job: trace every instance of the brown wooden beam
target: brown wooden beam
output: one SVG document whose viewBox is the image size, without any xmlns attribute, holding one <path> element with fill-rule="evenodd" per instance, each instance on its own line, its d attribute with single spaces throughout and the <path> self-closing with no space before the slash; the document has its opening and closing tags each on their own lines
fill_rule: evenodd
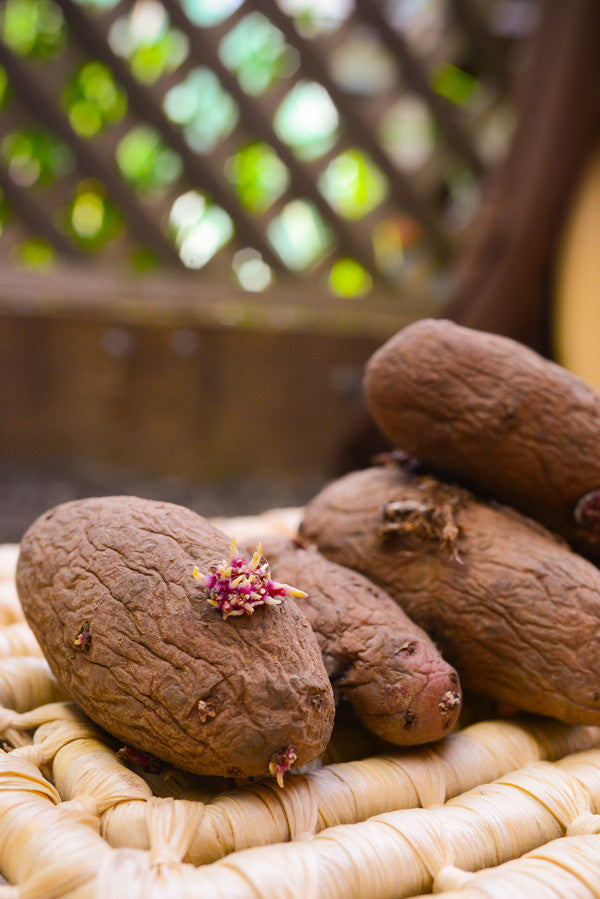
<svg viewBox="0 0 600 899">
<path fill-rule="evenodd" d="M 124 325 L 137 325 L 179 328 L 206 326 L 229 330 L 233 327 L 250 332 L 271 331 L 328 335 L 357 335 L 384 340 L 415 317 L 399 308 L 398 298 L 390 292 L 373 293 L 366 299 L 350 303 L 342 298 L 328 295 L 326 303 L 310 284 L 301 283 L 292 275 L 279 281 L 262 294 L 248 293 L 217 274 L 199 281 L 194 272 L 158 270 L 149 275 L 129 274 L 110 269 L 99 260 L 82 263 L 66 264 L 50 273 L 22 271 L 6 263 L 0 264 L 0 318 L 4 315 L 35 316 L 109 322 Z"/>
<path fill-rule="evenodd" d="M 525 54 L 514 89 L 518 123 L 508 154 L 487 187 L 481 212 L 475 222 L 455 266 L 453 292 L 442 314 L 465 325 L 510 336 L 549 355 L 549 289 L 564 218 L 582 169 L 600 137 L 600 4 L 595 0 L 543 0 L 541 22 L 524 48 Z"/>
</svg>

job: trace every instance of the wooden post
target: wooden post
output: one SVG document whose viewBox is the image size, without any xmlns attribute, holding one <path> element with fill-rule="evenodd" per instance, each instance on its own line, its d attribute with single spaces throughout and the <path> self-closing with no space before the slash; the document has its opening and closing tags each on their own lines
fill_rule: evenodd
<svg viewBox="0 0 600 899">
<path fill-rule="evenodd" d="M 487 185 L 482 208 L 455 266 L 455 287 L 442 315 L 464 325 L 509 336 L 551 356 L 549 299 L 553 266 L 563 222 L 580 175 L 600 135 L 600 3 L 596 0 L 541 0 L 541 19 L 527 47 L 515 85 L 515 99 L 518 122 L 508 155 Z"/>
</svg>

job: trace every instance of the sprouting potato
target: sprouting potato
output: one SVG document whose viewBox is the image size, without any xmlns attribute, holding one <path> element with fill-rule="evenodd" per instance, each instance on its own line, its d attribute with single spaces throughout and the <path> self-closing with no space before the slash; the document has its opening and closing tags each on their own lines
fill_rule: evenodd
<svg viewBox="0 0 600 899">
<path fill-rule="evenodd" d="M 22 539 L 17 569 L 17 588 L 24 611 L 57 680 L 92 719 L 132 750 L 151 754 L 172 765 L 201 774 L 241 777 L 275 775 L 280 782 L 287 768 L 309 762 L 324 752 L 333 725 L 333 695 L 315 637 L 306 618 L 291 597 L 299 591 L 274 581 L 260 551 L 251 558 L 231 547 L 230 539 L 195 512 L 173 504 L 122 496 L 73 501 L 53 508 L 34 522 Z"/>
<path fill-rule="evenodd" d="M 580 553 L 600 562 L 600 396 L 575 375 L 511 339 L 482 332 L 442 320 L 424 319 L 403 328 L 372 355 L 365 372 L 365 395 L 371 413 L 380 430 L 396 445 L 441 474 L 522 511 L 562 536 Z"/>
<path fill-rule="evenodd" d="M 506 506 L 479 501 L 468 490 L 427 475 L 418 475 L 390 463 L 350 474 L 326 486 L 306 507 L 300 530 L 303 539 L 316 545 L 328 559 L 357 570 L 387 591 L 413 621 L 425 630 L 459 674 L 463 688 L 522 710 L 550 716 L 569 723 L 600 725 L 600 570 L 543 527 Z"/>
</svg>

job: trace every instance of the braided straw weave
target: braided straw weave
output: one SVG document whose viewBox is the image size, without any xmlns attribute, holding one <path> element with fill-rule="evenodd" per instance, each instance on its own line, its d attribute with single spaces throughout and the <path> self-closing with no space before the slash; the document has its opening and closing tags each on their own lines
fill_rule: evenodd
<svg viewBox="0 0 600 899">
<path fill-rule="evenodd" d="M 600 728 L 566 725 L 543 719 L 519 718 L 477 722 L 429 747 L 391 751 L 354 761 L 326 762 L 302 773 L 288 773 L 283 790 L 273 781 L 246 784 L 223 793 L 223 783 L 175 771 L 155 775 L 128 768 L 113 739 L 89 721 L 60 691 L 23 619 L 13 582 L 17 547 L 0 546 L 0 786 L 0 870 L 7 882 L 0 885 L 0 899 L 106 899 L 199 899 L 395 899 L 432 893 L 463 899 L 494 897 L 582 899 L 600 896 L 600 747 Z"/>
</svg>

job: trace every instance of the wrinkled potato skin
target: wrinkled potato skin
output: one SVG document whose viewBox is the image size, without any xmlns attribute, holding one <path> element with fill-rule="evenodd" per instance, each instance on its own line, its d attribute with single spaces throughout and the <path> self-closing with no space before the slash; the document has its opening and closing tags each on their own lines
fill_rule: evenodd
<svg viewBox="0 0 600 899">
<path fill-rule="evenodd" d="M 333 722 L 333 696 L 315 638 L 304 615 L 288 597 L 281 605 L 257 608 L 253 615 L 223 619 L 191 575 L 195 565 L 203 572 L 230 555 L 230 540 L 203 518 L 180 506 L 128 497 L 107 497 L 66 503 L 42 515 L 23 536 L 17 570 L 17 587 L 24 612 L 57 679 L 91 718 L 129 746 L 152 753 L 171 764 L 196 773 L 227 776 L 266 776 L 271 754 L 292 745 L 299 765 L 324 752 Z M 87 650 L 73 644 L 85 623 L 91 639 Z M 210 701 L 215 714 L 202 720 L 198 701 Z"/>
<path fill-rule="evenodd" d="M 383 587 L 430 636 L 459 674 L 463 688 L 526 711 L 550 716 L 569 723 L 600 724 L 600 571 L 536 523 L 508 509 L 479 502 L 467 491 L 428 477 L 416 477 L 392 465 L 356 472 L 329 485 L 307 505 L 301 528 L 303 537 L 314 542 L 329 559 L 356 569 Z M 405 532 L 382 534 L 383 511 L 389 502 L 418 503 L 438 510 L 440 527 L 428 536 L 425 528 L 408 526 Z"/>
<path fill-rule="evenodd" d="M 415 745 L 437 740 L 449 733 L 458 717 L 462 703 L 458 675 L 442 658 L 428 635 L 410 620 L 386 592 L 357 572 L 329 561 L 313 547 L 305 550 L 283 537 L 268 537 L 263 542 L 263 550 L 276 580 L 293 583 L 308 594 L 298 602 L 316 634 L 330 680 L 351 702 L 363 723 L 378 736 L 397 745 Z"/>
<path fill-rule="evenodd" d="M 600 397 L 576 376 L 511 339 L 469 329 L 446 320 L 419 320 L 400 331 L 375 352 L 366 366 L 364 387 L 367 404 L 377 426 L 396 445 L 431 467 L 472 489 L 499 500 L 544 523 L 551 530 L 564 536 L 578 552 L 600 562 L 600 537 L 578 526 L 573 516 L 579 499 L 600 487 Z"/>
</svg>

